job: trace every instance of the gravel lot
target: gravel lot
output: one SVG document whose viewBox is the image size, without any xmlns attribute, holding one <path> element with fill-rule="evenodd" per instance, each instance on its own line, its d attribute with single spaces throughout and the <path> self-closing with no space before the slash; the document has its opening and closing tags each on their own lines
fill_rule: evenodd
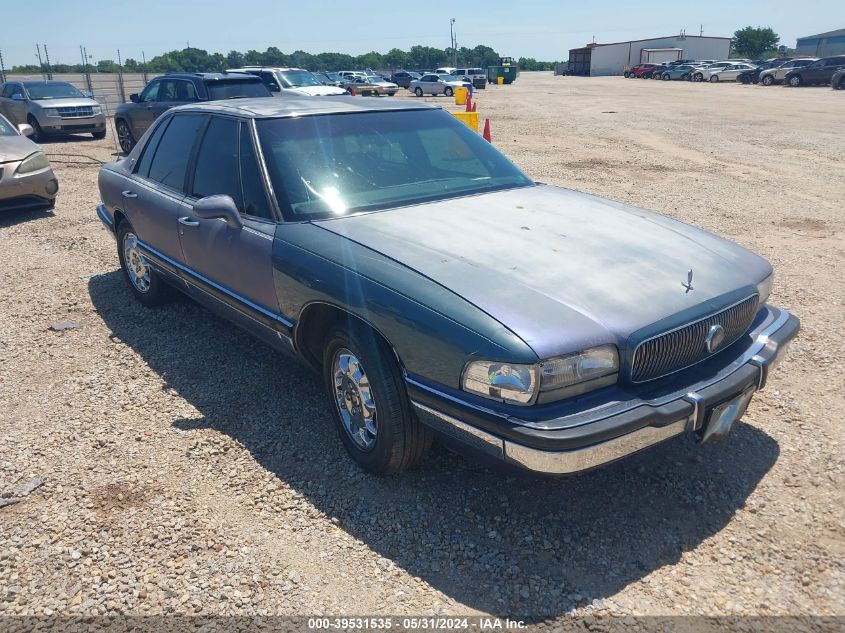
<svg viewBox="0 0 845 633">
<path fill-rule="evenodd" d="M 724 444 L 701 447 L 681 438 L 596 472 L 555 480 L 503 475 L 438 448 L 419 470 L 384 479 L 362 474 L 344 454 L 315 378 L 186 299 L 150 312 L 134 302 L 119 273 L 114 242 L 96 218 L 98 162 L 112 159 L 113 141 L 72 140 L 46 144 L 62 187 L 55 214 L 9 213 L 0 218 L 0 492 L 39 476 L 44 483 L 16 504 L 0 508 L 0 614 L 491 614 L 552 618 L 570 613 L 659 614 L 845 614 L 843 427 L 845 142 L 845 93 L 830 90 L 564 77 L 525 72 L 515 85 L 479 91 L 479 114 L 491 117 L 493 142 L 536 179 L 646 207 L 726 235 L 772 260 L 778 275 L 772 300 L 801 316 L 804 328 L 788 357 Z M 79 327 L 49 329 L 70 319 Z"/>
</svg>

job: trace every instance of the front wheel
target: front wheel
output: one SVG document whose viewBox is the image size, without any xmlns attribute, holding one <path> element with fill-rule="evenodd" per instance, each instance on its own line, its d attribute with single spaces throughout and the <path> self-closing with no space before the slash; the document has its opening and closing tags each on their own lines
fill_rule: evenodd
<svg viewBox="0 0 845 633">
<path fill-rule="evenodd" d="M 138 238 L 130 224 L 124 221 L 119 225 L 117 239 L 119 262 L 135 298 L 144 306 L 151 307 L 165 303 L 170 299 L 171 289 L 152 268 L 140 247 Z"/>
<path fill-rule="evenodd" d="M 703 79 L 703 74 L 701 73 L 697 73 L 693 76 L 693 80 L 696 82 L 701 82 Z"/>
<path fill-rule="evenodd" d="M 339 328 L 329 332 L 324 347 L 323 362 L 324 382 L 341 440 L 350 456 L 364 469 L 375 474 L 388 474 L 412 468 L 420 462 L 429 450 L 432 438 L 430 431 L 416 419 L 405 390 L 403 378 L 393 353 L 383 340 L 371 329 L 351 322 L 348 328 Z"/>
<path fill-rule="evenodd" d="M 122 151 L 127 154 L 131 152 L 135 145 L 135 141 L 128 123 L 122 119 L 118 119 L 116 123 L 116 132 L 117 130 L 118 141 Z"/>
<path fill-rule="evenodd" d="M 448 97 L 452 97 L 454 92 L 452 88 L 447 86 L 444 91 L 444 94 Z"/>
<path fill-rule="evenodd" d="M 39 144 L 44 142 L 47 140 L 47 136 L 43 129 L 38 122 L 33 116 L 28 117 L 28 122 L 33 129 L 33 133 L 30 139 Z"/>
<path fill-rule="evenodd" d="M 103 131 L 92 132 L 92 137 L 96 140 L 101 140 L 105 138 L 106 136 L 106 130 L 101 130 Z"/>
<path fill-rule="evenodd" d="M 414 92 L 417 97 L 422 97 L 423 95 L 423 90 L 419 87 L 418 87 L 414 89 Z"/>
<path fill-rule="evenodd" d="M 625 71 L 623 74 L 624 77 L 626 78 L 630 78 L 631 75 L 630 75 L 629 71 Z"/>
<path fill-rule="evenodd" d="M 765 86 L 771 86 L 774 82 L 774 77 L 770 75 L 766 75 L 762 80 L 761 83 Z"/>
<path fill-rule="evenodd" d="M 718 83 L 719 81 L 719 77 L 716 75 L 712 75 L 709 80 L 711 84 L 712 83 Z"/>
<path fill-rule="evenodd" d="M 668 73 L 664 73 L 662 76 L 662 80 L 664 81 L 668 81 L 670 80 L 670 76 Z"/>
<path fill-rule="evenodd" d="M 800 76 L 797 75 L 790 78 L 788 84 L 792 87 L 800 87 L 802 83 L 802 80 Z"/>
<path fill-rule="evenodd" d="M 845 90 L 845 77 L 843 77 L 837 84 L 833 86 L 834 89 L 839 90 Z"/>
</svg>

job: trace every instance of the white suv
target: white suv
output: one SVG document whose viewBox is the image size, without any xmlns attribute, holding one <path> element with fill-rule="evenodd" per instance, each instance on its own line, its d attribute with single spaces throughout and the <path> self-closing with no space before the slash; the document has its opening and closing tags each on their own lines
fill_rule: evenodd
<svg viewBox="0 0 845 633">
<path fill-rule="evenodd" d="M 323 85 L 317 77 L 308 70 L 297 68 L 265 67 L 244 67 L 230 70 L 226 72 L 235 72 L 246 73 L 258 76 L 274 96 L 336 96 L 348 94 L 345 90 L 334 86 Z"/>
</svg>

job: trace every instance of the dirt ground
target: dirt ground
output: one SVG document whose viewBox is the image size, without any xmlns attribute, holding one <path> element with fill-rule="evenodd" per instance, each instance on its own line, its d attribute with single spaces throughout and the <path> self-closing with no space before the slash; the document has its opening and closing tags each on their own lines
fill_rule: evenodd
<svg viewBox="0 0 845 633">
<path fill-rule="evenodd" d="M 134 302 L 118 271 L 115 245 L 95 215 L 98 163 L 113 158 L 113 141 L 70 140 L 45 144 L 62 186 L 55 213 L 6 213 L 0 221 L 0 492 L 38 475 L 45 484 L 15 505 L 0 508 L 0 614 L 478 614 L 554 619 L 569 613 L 662 614 L 845 614 L 845 478 L 843 472 L 845 241 L 845 93 L 825 88 L 790 88 L 556 76 L 524 72 L 515 85 L 478 91 L 478 112 L 491 120 L 493 142 L 533 178 L 639 205 L 723 234 L 767 257 L 777 270 L 772 302 L 798 314 L 804 327 L 788 356 L 726 442 L 701 448 L 684 437 L 595 472 L 554 480 L 502 475 L 438 447 L 420 469 L 385 479 L 362 474 L 344 454 L 316 379 L 187 299 L 150 312 Z M 56 332 L 49 326 L 70 318 L 80 327 Z"/>
</svg>

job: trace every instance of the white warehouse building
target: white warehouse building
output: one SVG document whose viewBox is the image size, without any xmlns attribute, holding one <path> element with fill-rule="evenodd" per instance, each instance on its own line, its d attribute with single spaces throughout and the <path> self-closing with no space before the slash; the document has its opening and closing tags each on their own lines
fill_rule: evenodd
<svg viewBox="0 0 845 633">
<path fill-rule="evenodd" d="M 728 58 L 730 51 L 731 37 L 696 36 L 680 34 L 671 36 L 604 44 L 590 44 L 585 47 L 570 50 L 568 73 L 573 75 L 594 76 L 621 75 L 626 68 L 642 63 L 658 63 L 684 59 L 700 60 L 704 59 L 723 60 Z"/>
</svg>

